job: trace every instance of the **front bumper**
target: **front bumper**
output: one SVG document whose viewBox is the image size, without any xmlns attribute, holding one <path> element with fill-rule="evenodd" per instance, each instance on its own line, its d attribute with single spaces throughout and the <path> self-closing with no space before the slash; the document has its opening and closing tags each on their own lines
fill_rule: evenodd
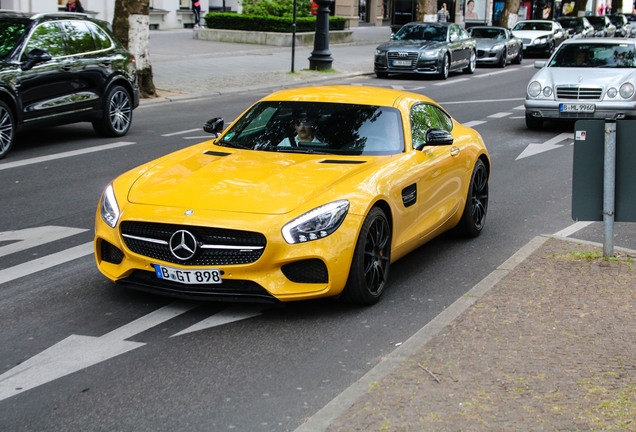
<svg viewBox="0 0 636 432">
<path fill-rule="evenodd" d="M 501 58 L 503 54 L 502 50 L 497 51 L 483 50 L 477 50 L 477 64 L 498 64 L 501 62 Z"/>
<path fill-rule="evenodd" d="M 406 66 L 394 66 L 389 63 L 386 54 L 381 55 L 376 55 L 374 63 L 374 72 L 379 73 L 411 74 L 420 74 L 424 75 L 433 74 L 439 74 L 442 66 L 442 60 L 438 58 L 429 59 L 425 58 L 419 58 L 412 60 L 410 65 Z"/>
<path fill-rule="evenodd" d="M 114 229 L 103 222 L 98 210 L 96 215 L 95 256 L 98 269 L 110 279 L 128 288 L 174 297 L 204 300 L 265 302 L 293 301 L 339 295 L 346 283 L 358 232 L 363 219 L 358 215 L 348 214 L 340 227 L 332 234 L 321 239 L 297 244 L 287 244 L 283 238 L 280 227 L 289 220 L 283 215 L 266 216 L 257 214 L 228 215 L 221 212 L 197 210 L 196 215 L 184 216 L 184 209 L 174 208 L 156 208 L 149 211 L 148 206 L 128 205 L 122 214 L 122 219 Z M 159 259 L 151 253 L 131 245 L 129 237 L 124 241 L 121 228 L 124 221 L 128 222 L 159 223 L 182 229 L 208 227 L 212 225 L 216 228 L 244 231 L 264 236 L 266 242 L 262 254 L 252 262 L 238 264 L 231 260 L 202 265 L 192 265 L 167 259 Z M 155 264 L 186 270 L 213 268 L 220 270 L 222 280 L 220 284 L 188 284 L 158 278 L 155 273 Z"/>
<path fill-rule="evenodd" d="M 526 113 L 534 118 L 571 120 L 584 119 L 613 119 L 636 118 L 636 102 L 632 101 L 623 102 L 615 101 L 588 101 L 566 100 L 555 101 L 553 100 L 538 100 L 526 99 L 524 103 Z M 593 104 L 595 108 L 594 112 L 590 113 L 580 112 L 561 112 L 560 105 L 564 103 L 580 103 Z"/>
</svg>

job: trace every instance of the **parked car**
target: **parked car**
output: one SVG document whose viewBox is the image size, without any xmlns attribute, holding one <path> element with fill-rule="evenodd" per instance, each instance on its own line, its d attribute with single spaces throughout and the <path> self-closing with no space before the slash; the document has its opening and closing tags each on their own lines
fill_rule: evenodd
<svg viewBox="0 0 636 432">
<path fill-rule="evenodd" d="M 616 27 L 615 36 L 618 37 L 631 37 L 632 33 L 632 28 L 627 19 L 625 15 L 621 14 L 614 14 L 608 16 L 612 24 Z"/>
<path fill-rule="evenodd" d="M 569 38 L 583 38 L 594 37 L 594 28 L 587 19 L 586 17 L 580 17 L 565 16 L 557 18 L 557 20 L 566 31 Z"/>
<path fill-rule="evenodd" d="M 547 62 L 536 62 L 535 66 L 540 69 L 529 82 L 525 101 L 526 122 L 527 128 L 536 129 L 541 127 L 544 120 L 573 120 L 590 118 L 611 119 L 636 118 L 636 97 L 635 93 L 636 79 L 636 41 L 631 39 L 591 38 L 589 39 L 572 39 L 564 42 Z"/>
<path fill-rule="evenodd" d="M 546 20 L 528 20 L 517 23 L 512 29 L 513 35 L 521 39 L 523 44 L 523 48 L 524 54 L 528 53 L 543 54 L 549 57 L 554 52 L 555 48 L 561 44 L 567 37 L 565 30 L 558 22 Z"/>
<path fill-rule="evenodd" d="M 387 42 L 377 47 L 374 62 L 374 70 L 378 78 L 386 78 L 390 73 L 411 74 L 433 74 L 442 79 L 446 79 L 450 71 L 463 71 L 470 74 L 474 73 L 476 66 L 476 41 L 471 38 L 463 27 L 454 23 L 429 23 L 413 22 L 405 25 Z"/>
<path fill-rule="evenodd" d="M 127 172 L 106 186 L 96 213 L 95 256 L 100 272 L 125 287 L 171 296 L 200 299 L 275 302 L 338 296 L 351 303 L 370 304 L 378 301 L 387 286 L 391 263 L 443 232 L 453 228 L 470 238 L 479 235 L 484 226 L 488 204 L 489 155 L 478 132 L 455 121 L 441 106 L 421 94 L 363 86 L 326 86 L 282 90 L 259 100 L 225 130 L 221 117 L 210 120 L 203 129 L 221 136 L 181 150 Z"/>
<path fill-rule="evenodd" d="M 0 11 L 0 158 L 5 157 L 14 144 L 17 132 L 28 127 L 50 126 L 78 122 L 90 121 L 98 135 L 113 137 L 125 135 L 131 126 L 133 109 L 139 105 L 139 96 L 134 59 L 113 35 L 107 23 L 91 18 L 84 14 L 64 13 L 33 14 L 5 11 Z"/>
<path fill-rule="evenodd" d="M 631 28 L 631 37 L 636 37 L 636 14 L 634 13 L 627 13 L 623 14 L 626 18 Z"/>
<path fill-rule="evenodd" d="M 502 27 L 476 26 L 468 29 L 469 35 L 476 39 L 477 47 L 477 64 L 492 65 L 497 65 L 501 67 L 505 67 L 507 63 L 520 64 L 523 58 L 522 40 L 512 35 L 511 31 Z"/>
<path fill-rule="evenodd" d="M 614 37 L 616 32 L 616 28 L 614 24 L 610 20 L 607 16 L 587 16 L 588 21 L 592 24 L 595 30 L 594 37 Z"/>
</svg>

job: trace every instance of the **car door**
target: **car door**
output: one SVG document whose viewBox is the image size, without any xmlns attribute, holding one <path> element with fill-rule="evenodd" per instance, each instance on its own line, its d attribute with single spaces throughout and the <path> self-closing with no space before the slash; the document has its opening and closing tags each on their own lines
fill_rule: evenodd
<svg viewBox="0 0 636 432">
<path fill-rule="evenodd" d="M 419 238 L 423 238 L 428 234 L 440 226 L 456 213 L 462 200 L 460 191 L 464 189 L 462 183 L 465 176 L 465 162 L 466 156 L 456 144 L 434 146 L 426 144 L 426 132 L 431 129 L 452 130 L 453 122 L 449 115 L 435 105 L 428 103 L 417 103 L 412 106 L 410 115 L 411 133 L 413 145 L 423 144 L 422 150 L 416 150 L 413 155 L 415 164 L 414 168 L 417 173 L 417 182 L 416 219 L 412 229 L 419 233 Z"/>
<path fill-rule="evenodd" d="M 464 41 L 461 37 L 459 30 L 459 27 L 455 25 L 451 25 L 449 28 L 449 34 L 448 39 L 449 49 L 451 56 L 451 69 L 456 70 L 465 66 L 468 61 L 468 57 L 466 49 L 464 45 Z"/>
<path fill-rule="evenodd" d="M 45 22 L 36 26 L 31 33 L 25 45 L 20 58 L 23 70 L 17 79 L 17 89 L 21 97 L 23 113 L 23 120 L 26 122 L 60 115 L 65 109 L 66 99 L 72 91 L 71 84 L 71 68 L 65 50 L 61 29 L 56 22 Z M 45 51 L 51 55 L 51 59 L 29 66 L 27 60 L 30 52 L 37 49 Z"/>
<path fill-rule="evenodd" d="M 64 32 L 65 42 L 72 74 L 72 96 L 73 100 L 72 107 L 74 111 L 98 108 L 101 104 L 100 96 L 103 92 L 107 80 L 111 72 L 110 50 L 104 49 L 101 40 L 95 40 L 94 33 L 91 27 L 96 27 L 94 23 L 78 20 L 69 20 L 60 22 Z"/>
</svg>

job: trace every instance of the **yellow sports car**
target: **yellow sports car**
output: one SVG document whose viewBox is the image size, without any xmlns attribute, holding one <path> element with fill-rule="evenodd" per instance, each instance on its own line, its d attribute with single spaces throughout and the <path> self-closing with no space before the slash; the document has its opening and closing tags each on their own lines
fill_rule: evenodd
<svg viewBox="0 0 636 432">
<path fill-rule="evenodd" d="M 215 139 L 180 150 L 123 174 L 106 187 L 96 213 L 95 257 L 100 271 L 110 279 L 131 288 L 177 297 L 218 300 L 278 302 L 336 296 L 351 303 L 370 304 L 377 302 L 387 286 L 391 263 L 443 232 L 454 228 L 468 236 L 477 236 L 483 228 L 487 212 L 490 159 L 479 133 L 456 122 L 442 107 L 424 96 L 403 91 L 357 86 L 324 86 L 283 90 L 267 96 L 249 108 L 225 130 L 221 117 L 210 120 L 203 129 L 218 135 Z"/>
</svg>

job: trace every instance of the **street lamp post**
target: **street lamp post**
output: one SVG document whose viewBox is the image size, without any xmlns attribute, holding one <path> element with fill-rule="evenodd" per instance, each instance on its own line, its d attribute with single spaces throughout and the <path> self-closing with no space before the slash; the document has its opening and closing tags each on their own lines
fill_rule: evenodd
<svg viewBox="0 0 636 432">
<path fill-rule="evenodd" d="M 332 65 L 333 59 L 329 50 L 329 7 L 334 4 L 334 0 L 315 0 L 318 5 L 315 36 L 314 41 L 314 49 L 309 57 L 310 67 L 311 70 L 323 70 L 330 69 Z"/>
</svg>

